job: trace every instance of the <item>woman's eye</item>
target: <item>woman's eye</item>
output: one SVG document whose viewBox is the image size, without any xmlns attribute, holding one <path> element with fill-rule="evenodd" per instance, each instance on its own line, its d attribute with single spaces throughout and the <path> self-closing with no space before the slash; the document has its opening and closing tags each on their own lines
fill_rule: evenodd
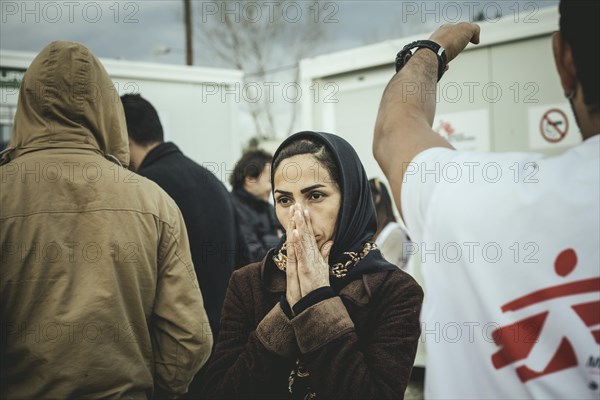
<svg viewBox="0 0 600 400">
<path fill-rule="evenodd" d="M 291 205 L 291 202 L 289 198 L 285 197 L 281 197 L 277 199 L 277 203 L 283 206 L 286 206 Z"/>
<path fill-rule="evenodd" d="M 324 196 L 324 194 L 319 192 L 313 192 L 312 194 L 311 192 L 310 199 L 313 200 L 321 200 Z"/>
</svg>

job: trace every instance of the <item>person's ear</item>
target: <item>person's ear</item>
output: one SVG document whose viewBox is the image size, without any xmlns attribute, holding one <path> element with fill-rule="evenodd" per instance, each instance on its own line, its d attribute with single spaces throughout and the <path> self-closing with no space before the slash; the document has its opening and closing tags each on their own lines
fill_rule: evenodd
<svg viewBox="0 0 600 400">
<path fill-rule="evenodd" d="M 560 32 L 555 32 L 552 38 L 552 43 L 555 63 L 565 95 L 566 96 L 572 95 L 573 91 L 576 89 L 578 82 L 575 65 L 572 52 L 571 47 L 561 36 Z"/>
<path fill-rule="evenodd" d="M 250 176 L 246 176 L 245 178 L 244 176 L 244 187 L 246 187 L 247 188 L 252 186 L 252 184 L 256 182 L 256 178 L 254 178 Z"/>
</svg>

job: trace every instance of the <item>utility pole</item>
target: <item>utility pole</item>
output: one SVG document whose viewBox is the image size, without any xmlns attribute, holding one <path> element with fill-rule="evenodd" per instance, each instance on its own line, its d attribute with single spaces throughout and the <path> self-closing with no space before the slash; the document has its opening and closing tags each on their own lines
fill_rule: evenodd
<svg viewBox="0 0 600 400">
<path fill-rule="evenodd" d="M 185 29 L 186 51 L 186 65 L 193 65 L 193 54 L 192 31 L 192 19 L 191 0 L 184 0 L 184 17 Z"/>
</svg>

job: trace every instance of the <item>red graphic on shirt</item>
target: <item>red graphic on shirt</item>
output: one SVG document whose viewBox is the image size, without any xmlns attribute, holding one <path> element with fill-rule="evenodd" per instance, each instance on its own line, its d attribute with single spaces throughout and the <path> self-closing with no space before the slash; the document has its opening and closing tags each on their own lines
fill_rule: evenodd
<svg viewBox="0 0 600 400">
<path fill-rule="evenodd" d="M 549 312 L 549 310 L 518 321 L 513 324 L 498 328 L 492 335 L 495 342 L 501 349 L 492 355 L 492 362 L 495 368 L 499 369 L 517 361 L 526 359 L 537 342 Z M 502 312 L 516 311 L 534 304 L 561 297 L 593 292 L 600 292 L 600 277 L 597 277 L 554 286 L 533 292 L 505 304 L 501 308 Z M 525 365 L 516 368 L 517 375 L 522 382 L 526 382 L 554 372 L 577 366 L 578 362 L 572 344 L 567 338 L 563 337 L 561 343 L 546 367 L 540 372 L 532 370 Z M 576 304 L 571 307 L 587 327 L 600 324 L 600 300 L 587 303 Z M 559 254 L 555 260 L 554 269 L 558 275 L 564 277 L 568 275 L 575 269 L 577 262 L 577 255 L 573 249 L 566 249 Z M 600 329 L 591 331 L 596 343 L 600 344 Z M 513 332 L 520 333 L 515 336 Z"/>
<path fill-rule="evenodd" d="M 434 129 L 435 132 L 443 136 L 442 131 L 447 136 L 448 136 L 452 135 L 455 131 L 454 127 L 448 122 L 442 120 L 441 119 L 438 127 Z"/>
</svg>

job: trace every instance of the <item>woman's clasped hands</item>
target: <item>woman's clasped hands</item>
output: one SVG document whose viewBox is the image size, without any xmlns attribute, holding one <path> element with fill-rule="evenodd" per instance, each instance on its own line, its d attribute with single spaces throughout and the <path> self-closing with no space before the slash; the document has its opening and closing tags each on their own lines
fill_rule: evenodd
<svg viewBox="0 0 600 400">
<path fill-rule="evenodd" d="M 286 274 L 287 278 L 286 293 L 286 299 L 292 308 L 300 299 L 316 289 L 326 286 L 330 286 L 329 279 L 329 267 L 328 262 L 329 254 L 333 245 L 333 241 L 329 240 L 319 248 L 312 226 L 311 217 L 308 209 L 299 204 L 291 205 L 288 215 L 288 222 L 286 230 L 287 244 L 287 257 Z"/>
</svg>

